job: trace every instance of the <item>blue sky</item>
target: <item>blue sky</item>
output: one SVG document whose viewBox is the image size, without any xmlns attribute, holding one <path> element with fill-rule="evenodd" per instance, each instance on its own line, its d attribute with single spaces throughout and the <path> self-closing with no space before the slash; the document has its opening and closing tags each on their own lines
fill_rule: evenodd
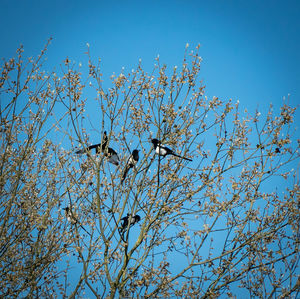
<svg viewBox="0 0 300 299">
<path fill-rule="evenodd" d="M 14 56 L 15 49 L 22 43 L 28 56 L 37 55 L 49 36 L 54 38 L 48 52 L 50 66 L 57 66 L 67 57 L 78 63 L 85 60 L 86 43 L 90 43 L 92 56 L 101 58 L 104 76 L 108 78 L 113 72 L 119 73 L 123 66 L 129 71 L 136 66 L 140 57 L 146 70 L 151 72 L 155 57 L 159 54 L 161 62 L 171 66 L 180 65 L 186 42 L 190 44 L 191 49 L 201 44 L 200 54 L 203 58 L 201 78 L 206 86 L 207 97 L 217 96 L 225 100 L 231 98 L 240 101 L 243 106 L 253 108 L 270 103 L 281 103 L 282 98 L 290 95 L 290 103 L 295 105 L 299 103 L 300 91 L 300 1 L 294 1 L 190 1 L 66 1 L 42 1 L 0 0 L 2 12 L 0 22 L 1 37 L 0 58 Z"/>
</svg>

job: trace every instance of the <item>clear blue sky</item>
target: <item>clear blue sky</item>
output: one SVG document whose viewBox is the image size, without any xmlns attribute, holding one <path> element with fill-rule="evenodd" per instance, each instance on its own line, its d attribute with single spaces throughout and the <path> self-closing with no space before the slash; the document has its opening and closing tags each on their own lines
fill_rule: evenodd
<svg viewBox="0 0 300 299">
<path fill-rule="evenodd" d="M 147 72 L 151 71 L 155 58 L 159 53 L 162 62 L 171 66 L 180 65 L 187 41 L 193 49 L 199 42 L 202 46 L 200 52 L 203 59 L 201 78 L 206 86 L 207 97 L 217 96 L 222 99 L 232 98 L 240 101 L 243 106 L 255 108 L 258 103 L 278 103 L 290 94 L 290 102 L 295 105 L 300 102 L 300 0 L 278 1 L 270 0 L 238 1 L 223 0 L 197 1 L 169 0 L 161 1 L 97 1 L 57 0 L 47 1 L 33 0 L 0 0 L 1 8 L 0 29 L 1 35 L 0 58 L 12 56 L 21 42 L 25 48 L 25 54 L 29 56 L 37 54 L 50 36 L 54 38 L 48 52 L 49 64 L 58 66 L 67 56 L 75 62 L 85 61 L 86 42 L 90 43 L 92 56 L 101 57 L 103 64 L 103 73 L 107 78 L 114 72 L 119 73 L 123 65 L 128 71 L 136 66 L 140 57 Z"/>
</svg>

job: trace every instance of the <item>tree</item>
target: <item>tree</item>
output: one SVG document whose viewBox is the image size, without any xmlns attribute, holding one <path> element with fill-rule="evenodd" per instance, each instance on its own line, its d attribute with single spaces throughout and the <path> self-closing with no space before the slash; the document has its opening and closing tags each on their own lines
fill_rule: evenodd
<svg viewBox="0 0 300 299">
<path fill-rule="evenodd" d="M 240 112 L 239 103 L 214 97 L 210 100 L 204 96 L 204 87 L 198 78 L 201 60 L 198 51 L 186 52 L 181 67 L 169 69 L 157 59 L 152 73 L 146 73 L 140 62 L 135 71 L 112 76 L 109 90 L 104 88 L 100 62 L 95 65 L 88 51 L 88 73 L 66 58 L 59 74 L 43 71 L 43 65 L 47 45 L 37 58 L 24 60 L 22 46 L 17 52 L 17 57 L 3 62 L 1 81 L 1 207 L 0 251 L 1 273 L 1 296 L 55 297 L 60 296 L 73 298 L 88 292 L 98 298 L 117 297 L 146 298 L 184 296 L 205 298 L 237 295 L 240 290 L 251 297 L 282 297 L 296 296 L 299 292 L 299 278 L 297 274 L 299 258 L 299 179 L 295 164 L 299 158 L 299 140 L 295 140 L 293 124 L 295 109 L 284 103 L 277 116 L 271 105 L 267 114 Z M 155 138 L 179 155 L 193 160 L 192 162 L 173 155 L 158 156 L 151 142 Z M 133 149 L 139 149 L 139 161 L 127 167 Z M 119 165 L 110 164 L 110 148 L 118 153 Z M 95 149 L 88 150 L 89 144 L 99 144 Z"/>
</svg>

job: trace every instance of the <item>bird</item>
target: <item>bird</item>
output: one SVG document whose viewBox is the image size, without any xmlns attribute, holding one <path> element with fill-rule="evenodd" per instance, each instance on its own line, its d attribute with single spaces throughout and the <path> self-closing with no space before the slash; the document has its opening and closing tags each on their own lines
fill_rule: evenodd
<svg viewBox="0 0 300 299">
<path fill-rule="evenodd" d="M 75 224 L 79 222 L 78 221 L 77 219 L 73 214 L 70 208 L 68 206 L 62 209 L 66 210 L 65 211 L 65 214 L 67 219 L 71 224 Z"/>
<path fill-rule="evenodd" d="M 106 157 L 107 157 L 109 162 L 117 166 L 119 165 L 119 159 L 118 155 L 116 151 L 110 147 L 108 147 L 108 140 L 107 133 L 108 132 L 104 131 L 102 141 L 101 143 L 96 144 L 89 146 L 86 148 L 79 150 L 74 153 L 78 154 L 82 154 L 88 152 L 93 149 L 95 148 L 96 155 L 102 152 L 103 152 Z"/>
<path fill-rule="evenodd" d="M 190 161 L 192 161 L 193 160 L 179 155 L 175 153 L 174 152 L 174 151 L 169 148 L 160 144 L 162 143 L 157 139 L 152 139 L 151 141 L 153 144 L 155 150 L 157 154 L 158 154 L 163 157 L 167 156 L 168 155 L 172 155 L 180 158 L 183 159 Z"/>
<path fill-rule="evenodd" d="M 68 221 L 73 225 L 74 225 L 78 224 L 84 231 L 90 235 L 91 235 L 79 222 L 75 215 L 73 213 L 71 209 L 67 206 L 68 207 L 62 208 L 65 210 L 65 214 Z"/>
<path fill-rule="evenodd" d="M 108 158 L 108 162 L 109 162 L 117 166 L 119 165 L 119 160 L 120 162 L 117 152 L 115 150 L 109 147 L 108 147 L 106 152 L 104 152 L 104 155 Z"/>
<path fill-rule="evenodd" d="M 128 159 L 122 176 L 121 183 L 122 184 L 126 177 L 129 170 L 135 166 L 139 160 L 139 151 L 138 149 L 134 149 L 132 152 L 132 153 Z"/>
<path fill-rule="evenodd" d="M 130 226 L 132 226 L 141 220 L 141 217 L 138 215 L 130 216 L 130 214 L 128 213 L 126 214 L 128 215 L 120 219 L 123 221 L 123 222 L 121 226 L 121 230 L 122 232 L 128 227 L 129 219 L 131 218 L 130 222 Z"/>
<path fill-rule="evenodd" d="M 96 155 L 97 154 L 98 154 L 105 151 L 106 147 L 107 147 L 108 141 L 107 133 L 108 132 L 104 131 L 102 141 L 101 143 L 96 144 L 89 146 L 86 148 L 79 150 L 74 153 L 78 154 L 82 154 L 91 150 L 95 148 Z"/>
</svg>

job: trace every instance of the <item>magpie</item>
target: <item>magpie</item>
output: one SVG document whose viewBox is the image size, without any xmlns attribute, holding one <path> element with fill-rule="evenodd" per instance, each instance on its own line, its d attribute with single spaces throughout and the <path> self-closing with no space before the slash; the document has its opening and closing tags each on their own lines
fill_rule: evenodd
<svg viewBox="0 0 300 299">
<path fill-rule="evenodd" d="M 121 183 L 122 184 L 126 177 L 129 170 L 135 166 L 139 160 L 139 150 L 135 149 L 132 152 L 132 153 L 127 162 L 122 176 Z"/>
<path fill-rule="evenodd" d="M 108 147 L 106 151 L 105 150 L 104 154 L 108 159 L 109 162 L 117 166 L 119 165 L 119 160 L 120 162 L 118 155 L 116 151 L 109 147 Z"/>
<path fill-rule="evenodd" d="M 189 161 L 191 161 L 193 160 L 179 155 L 175 153 L 174 152 L 174 151 L 167 147 L 166 146 L 162 146 L 160 141 L 157 139 L 152 139 L 151 141 L 153 144 L 155 150 L 157 154 L 164 157 L 168 155 L 172 155 Z"/>
<path fill-rule="evenodd" d="M 82 154 L 95 148 L 96 155 L 97 154 L 104 152 L 107 147 L 108 141 L 107 133 L 105 130 L 103 134 L 102 142 L 94 145 L 92 145 L 86 148 L 79 150 L 74 153 L 78 154 Z"/>
<path fill-rule="evenodd" d="M 78 224 L 84 231 L 90 235 L 91 235 L 79 222 L 78 220 L 73 213 L 69 207 L 67 206 L 66 208 L 62 208 L 65 210 L 65 214 L 68 221 L 73 225 L 74 225 Z"/>
<path fill-rule="evenodd" d="M 77 224 L 78 222 L 77 218 L 74 216 L 70 208 L 67 206 L 66 208 L 62 208 L 65 210 L 65 214 L 68 221 L 72 224 Z"/>
<path fill-rule="evenodd" d="M 96 155 L 102 152 L 103 152 L 106 157 L 107 157 L 109 162 L 117 166 L 119 165 L 119 158 L 117 152 L 113 149 L 107 146 L 108 144 L 108 140 L 107 133 L 108 132 L 104 131 L 102 142 L 100 143 L 89 146 L 86 148 L 79 150 L 74 153 L 78 154 L 82 154 L 91 150 L 95 148 Z"/>
<path fill-rule="evenodd" d="M 123 222 L 121 226 L 121 231 L 123 232 L 128 226 L 130 215 L 131 214 L 126 214 L 128 215 L 120 219 L 123 221 Z M 132 226 L 141 220 L 141 217 L 139 215 L 135 215 L 131 217 L 130 226 Z"/>
</svg>

